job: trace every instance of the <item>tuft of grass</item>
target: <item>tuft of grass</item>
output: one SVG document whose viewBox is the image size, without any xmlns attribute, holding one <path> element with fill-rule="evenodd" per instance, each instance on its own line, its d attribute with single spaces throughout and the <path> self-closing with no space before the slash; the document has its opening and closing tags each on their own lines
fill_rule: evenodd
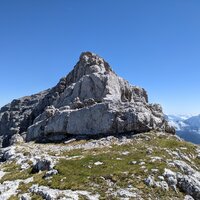
<svg viewBox="0 0 200 200">
<path fill-rule="evenodd" d="M 14 162 L 5 162 L 7 163 L 3 163 L 2 167 L 4 172 L 12 172 L 16 170 L 19 170 L 19 165 L 18 165 Z"/>
<path fill-rule="evenodd" d="M 31 177 L 30 170 L 31 169 L 25 170 L 21 170 L 18 168 L 16 168 L 11 172 L 6 173 L 2 178 L 1 177 L 0 183 L 3 183 L 5 181 L 13 181 L 18 179 L 22 179 L 23 180 Z"/>
<path fill-rule="evenodd" d="M 7 200 L 19 200 L 19 198 L 17 196 L 13 195 Z"/>
<path fill-rule="evenodd" d="M 35 194 L 31 196 L 31 200 L 43 200 L 43 198 L 39 195 Z"/>
</svg>

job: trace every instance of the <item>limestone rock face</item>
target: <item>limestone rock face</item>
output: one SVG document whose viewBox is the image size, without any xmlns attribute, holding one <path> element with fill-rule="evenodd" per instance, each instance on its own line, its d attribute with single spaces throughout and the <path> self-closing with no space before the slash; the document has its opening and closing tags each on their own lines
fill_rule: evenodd
<svg viewBox="0 0 200 200">
<path fill-rule="evenodd" d="M 0 109 L 0 142 L 2 146 L 8 146 L 13 135 L 21 134 L 25 131 L 26 131 L 28 126 L 32 124 L 31 114 L 33 110 L 39 103 L 41 99 L 43 99 L 48 92 L 48 90 L 31 96 L 28 96 L 18 99 L 13 100 L 11 103 L 6 105 Z"/>
<path fill-rule="evenodd" d="M 165 131 L 173 134 L 175 130 L 168 125 L 164 118 L 161 106 L 156 104 L 149 104 L 146 91 L 142 88 L 130 85 L 126 80 L 116 75 L 107 62 L 103 59 L 95 54 L 88 52 L 82 53 L 78 62 L 70 73 L 66 77 L 62 78 L 56 86 L 51 89 L 32 96 L 15 100 L 11 103 L 1 108 L 0 115 L 0 134 L 3 146 L 9 145 L 10 138 L 15 134 L 20 134 L 26 137 L 26 141 L 37 140 L 48 140 L 53 141 L 58 140 L 62 140 L 70 134 L 81 135 L 117 134 L 127 132 L 133 132 L 138 133 L 153 130 Z"/>
</svg>

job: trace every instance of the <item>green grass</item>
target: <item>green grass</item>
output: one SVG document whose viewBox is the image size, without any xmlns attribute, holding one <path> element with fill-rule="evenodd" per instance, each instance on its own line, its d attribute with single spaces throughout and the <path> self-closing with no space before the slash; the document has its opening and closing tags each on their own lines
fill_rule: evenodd
<svg viewBox="0 0 200 200">
<path fill-rule="evenodd" d="M 34 194 L 34 195 L 31 196 L 31 200 L 43 200 L 43 198 L 39 195 Z"/>
<path fill-rule="evenodd" d="M 31 169 L 25 170 L 20 170 L 20 166 L 13 162 L 9 162 L 11 163 L 7 163 L 3 165 L 4 172 L 6 172 L 6 174 L 1 178 L 0 183 L 3 183 L 5 181 L 10 181 L 20 179 L 26 179 L 30 177 L 31 177 L 30 170 L 31 172 Z"/>
<path fill-rule="evenodd" d="M 146 191 L 152 190 L 144 184 L 144 180 L 152 169 L 158 169 L 160 176 L 164 171 L 167 166 L 165 162 L 155 161 L 157 162 L 151 163 L 150 156 L 160 156 L 170 158 L 170 156 L 163 150 L 154 150 L 152 154 L 149 156 L 146 151 L 146 145 L 151 142 L 146 141 L 141 144 L 141 142 L 137 142 L 120 146 L 115 144 L 110 150 L 109 148 L 103 149 L 97 149 L 88 151 L 84 151 L 78 150 L 72 151 L 67 155 L 73 156 L 77 155 L 81 155 L 85 156 L 81 159 L 73 160 L 68 160 L 62 159 L 56 166 L 57 171 L 58 169 L 59 174 L 54 176 L 51 182 L 47 183 L 42 182 L 52 188 L 55 188 L 63 190 L 65 189 L 80 190 L 85 190 L 93 192 L 99 192 L 103 199 L 108 188 L 105 179 L 113 182 L 117 186 L 122 188 L 126 188 L 130 184 L 139 189 L 148 190 Z M 175 148 L 179 142 L 173 141 L 174 142 L 164 143 L 164 138 L 160 138 L 159 141 L 155 141 L 151 144 L 153 148 L 156 142 L 161 143 L 162 148 Z M 144 172 L 144 171 L 139 164 L 134 165 L 130 165 L 130 161 L 140 161 L 140 160 L 144 161 L 148 172 Z M 95 166 L 94 163 L 98 161 L 105 163 L 99 166 Z M 121 154 L 124 151 L 129 151 L 129 154 L 125 156 Z M 94 185 L 98 185 L 101 187 L 91 187 L 91 182 Z M 140 177 L 140 179 L 131 178 L 134 173 L 134 177 Z M 167 195 L 163 190 L 160 194 Z M 117 160 L 117 158 L 121 158 L 123 160 Z M 62 180 L 64 176 L 66 179 Z M 173 191 L 172 190 L 172 194 L 175 195 Z"/>
<path fill-rule="evenodd" d="M 7 200 L 19 200 L 19 198 L 17 196 L 13 195 Z"/>
<path fill-rule="evenodd" d="M 142 136 L 148 136 L 150 140 L 141 139 L 143 140 L 133 139 L 132 143 L 121 145 L 113 145 L 111 148 L 109 147 L 87 150 L 83 150 L 81 149 L 62 152 L 62 156 L 72 157 L 75 156 L 81 156 L 81 158 L 71 159 L 72 160 L 62 159 L 56 164 L 55 170 L 56 169 L 60 172 L 49 180 L 45 180 L 42 178 L 45 172 L 38 174 L 31 174 L 31 170 L 20 171 L 19 167 L 15 163 L 5 164 L 4 169 L 8 172 L 0 181 L 20 179 L 25 179 L 31 176 L 34 178 L 34 182 L 27 184 L 21 183 L 19 186 L 20 193 L 26 193 L 32 184 L 37 184 L 51 187 L 51 188 L 64 190 L 68 189 L 75 190 L 86 190 L 95 193 L 99 193 L 101 197 L 100 199 L 117 199 L 117 198 L 107 194 L 108 186 L 106 181 L 110 181 L 114 184 L 113 188 L 114 190 L 118 188 L 116 187 L 125 188 L 130 185 L 142 191 L 141 195 L 144 199 L 148 199 L 148 194 L 151 194 L 151 198 L 167 199 L 176 197 L 183 200 L 184 194 L 178 191 L 177 193 L 171 189 L 167 192 L 157 188 L 152 188 L 145 185 L 144 180 L 151 173 L 151 169 L 158 169 L 158 173 L 154 175 L 156 177 L 163 174 L 165 168 L 170 168 L 166 162 L 167 159 L 173 159 L 173 157 L 167 153 L 166 149 L 173 151 L 180 149 L 181 153 L 195 155 L 196 151 L 196 146 L 186 142 L 179 141 L 173 136 L 160 135 L 158 136 L 153 133 L 147 133 Z M 151 157 L 163 157 L 162 161 L 151 162 Z M 200 159 L 191 159 L 199 168 L 200 166 Z M 144 171 L 139 163 L 144 160 L 147 171 Z M 93 164 L 98 161 L 103 162 L 103 165 L 97 166 Z M 34 195 L 31 199 L 39 199 L 38 195 Z M 130 152 L 127 156 L 121 154 L 126 151 Z M 147 149 L 152 148 L 152 153 L 148 154 Z M 131 161 L 137 161 L 137 164 L 130 164 Z M 173 171 L 177 171 L 177 168 L 171 168 Z M 86 199 L 83 196 L 79 198 Z M 185 147 L 182 150 L 181 147 Z M 119 157 L 122 160 L 118 160 Z"/>
</svg>

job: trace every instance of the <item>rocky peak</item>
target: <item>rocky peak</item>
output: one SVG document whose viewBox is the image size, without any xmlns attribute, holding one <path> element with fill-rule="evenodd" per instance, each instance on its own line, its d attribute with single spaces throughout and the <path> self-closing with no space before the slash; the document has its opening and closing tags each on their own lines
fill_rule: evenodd
<svg viewBox="0 0 200 200">
<path fill-rule="evenodd" d="M 107 62 L 102 58 L 96 54 L 89 52 L 84 52 L 80 55 L 78 63 L 76 64 L 74 68 L 66 77 L 66 81 L 68 85 L 76 82 L 80 80 L 83 76 L 88 75 L 95 73 L 99 73 L 104 74 L 111 72 L 112 72 L 112 70 Z"/>
<path fill-rule="evenodd" d="M 78 63 L 78 67 L 80 67 L 85 70 L 87 74 L 94 73 L 108 73 L 112 71 L 108 63 L 102 58 L 96 54 L 89 52 L 83 52 L 80 56 L 79 62 Z"/>
<path fill-rule="evenodd" d="M 153 130 L 165 131 L 174 133 L 174 129 L 169 126 L 166 121 L 161 107 L 156 104 L 149 104 L 148 99 L 147 92 L 142 88 L 130 85 L 126 80 L 116 75 L 105 60 L 94 53 L 88 52 L 83 52 L 80 57 L 79 60 L 72 71 L 65 77 L 61 79 L 57 85 L 51 89 L 32 96 L 16 100 L 2 108 L 0 112 L 0 131 L 1 143 L 6 143 L 7 146 L 13 135 L 18 134 L 23 135 L 27 141 L 34 140 L 62 140 L 70 135 L 100 135 L 115 134 L 131 132 L 138 133 Z"/>
</svg>

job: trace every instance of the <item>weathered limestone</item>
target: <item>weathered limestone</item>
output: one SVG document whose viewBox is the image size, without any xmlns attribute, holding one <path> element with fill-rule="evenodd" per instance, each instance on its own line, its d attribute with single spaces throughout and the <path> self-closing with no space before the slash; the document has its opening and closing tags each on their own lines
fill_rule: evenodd
<svg viewBox="0 0 200 200">
<path fill-rule="evenodd" d="M 37 194 L 41 196 L 45 199 L 50 200 L 55 200 L 60 198 L 58 197 L 63 197 L 63 199 L 71 199 L 78 200 L 80 195 L 84 196 L 86 199 L 93 200 L 97 200 L 99 199 L 99 195 L 97 194 L 90 194 L 89 192 L 85 191 L 80 191 L 64 190 L 52 189 L 48 187 L 44 186 L 33 185 L 30 189 L 30 192 Z"/>
<path fill-rule="evenodd" d="M 74 68 L 66 77 L 62 78 L 58 84 L 53 88 L 45 91 L 36 95 L 15 100 L 11 103 L 1 108 L 0 115 L 0 133 L 2 145 L 6 146 L 12 143 L 11 137 L 16 134 L 19 134 L 26 138 L 26 141 L 36 140 L 41 141 L 60 141 L 65 139 L 69 134 L 78 135 L 101 135 L 116 134 L 130 132 L 138 133 L 152 130 L 165 131 L 170 133 L 174 133 L 174 129 L 169 126 L 166 121 L 160 105 L 148 103 L 148 97 L 146 92 L 143 88 L 132 86 L 125 80 L 115 74 L 107 62 L 95 54 L 89 52 L 85 52 L 81 54 L 79 61 Z"/>
</svg>

